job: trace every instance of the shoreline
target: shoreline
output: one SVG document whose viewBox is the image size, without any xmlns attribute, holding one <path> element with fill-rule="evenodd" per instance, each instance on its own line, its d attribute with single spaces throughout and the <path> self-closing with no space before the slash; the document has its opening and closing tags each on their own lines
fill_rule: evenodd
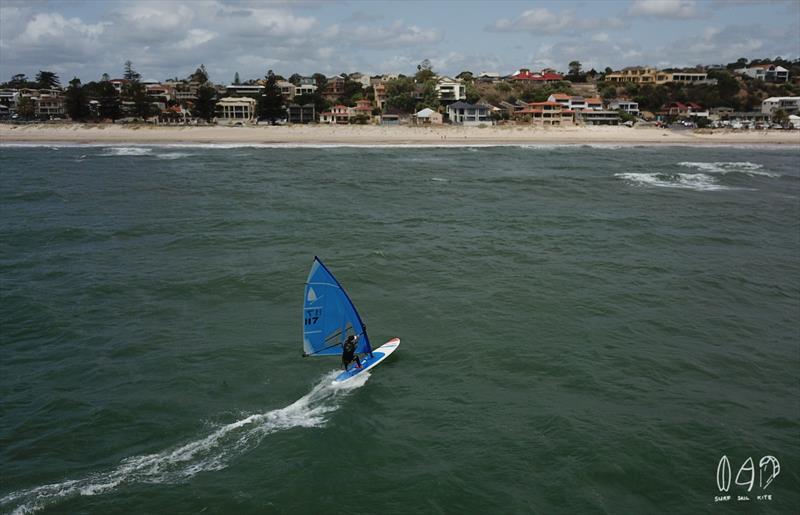
<svg viewBox="0 0 800 515">
<path fill-rule="evenodd" d="M 341 146 L 492 146 L 536 144 L 573 145 L 595 144 L 621 146 L 648 145 L 682 146 L 687 145 L 713 146 L 750 145 L 800 146 L 800 131 L 787 131 L 678 130 L 651 127 L 633 128 L 621 126 L 563 127 L 500 126 L 474 127 L 450 126 L 420 127 L 413 126 L 309 125 L 233 127 L 211 126 L 165 126 L 97 124 L 43 124 L 17 125 L 0 123 L 0 144 L 16 143 L 133 144 L 224 144 L 298 146 L 330 145 Z"/>
</svg>

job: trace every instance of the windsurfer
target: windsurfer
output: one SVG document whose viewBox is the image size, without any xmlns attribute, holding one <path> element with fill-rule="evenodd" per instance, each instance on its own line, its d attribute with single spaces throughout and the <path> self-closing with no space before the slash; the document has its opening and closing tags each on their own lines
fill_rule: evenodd
<svg viewBox="0 0 800 515">
<path fill-rule="evenodd" d="M 362 368 L 359 358 L 355 354 L 356 346 L 358 339 L 358 335 L 349 335 L 343 344 L 342 362 L 344 370 L 347 371 L 347 367 L 351 362 L 355 361 L 356 365 L 359 369 Z"/>
</svg>

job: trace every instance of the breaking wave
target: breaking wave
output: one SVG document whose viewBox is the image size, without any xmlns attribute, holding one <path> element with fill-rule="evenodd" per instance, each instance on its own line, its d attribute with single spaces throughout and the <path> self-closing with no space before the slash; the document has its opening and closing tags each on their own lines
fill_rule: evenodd
<svg viewBox="0 0 800 515">
<path fill-rule="evenodd" d="M 677 164 L 684 167 L 693 168 L 702 172 L 727 174 L 728 173 L 741 173 L 752 176 L 757 175 L 771 177 L 780 177 L 780 174 L 771 173 L 763 170 L 763 165 L 744 161 L 745 162 L 681 162 Z"/>
<path fill-rule="evenodd" d="M 7 494 L 0 499 L 0 509 L 12 509 L 14 514 L 31 513 L 40 510 L 53 503 L 69 497 L 98 495 L 108 492 L 122 485 L 136 483 L 169 483 L 182 482 L 201 472 L 225 469 L 233 459 L 255 448 L 269 434 L 294 428 L 306 428 L 321 427 L 326 423 L 328 414 L 336 410 L 345 394 L 364 385 L 369 377 L 369 372 L 365 372 L 342 384 L 331 382 L 341 372 L 333 371 L 322 378 L 309 393 L 286 407 L 248 416 L 237 421 L 220 427 L 209 435 L 182 445 L 153 454 L 136 456 L 124 459 L 117 467 L 109 471 L 93 473 L 83 478 L 48 484 Z"/>
<path fill-rule="evenodd" d="M 701 173 L 615 173 L 615 177 L 629 181 L 637 185 L 670 188 L 688 189 L 702 191 L 726 190 L 735 189 L 731 187 L 722 185 L 718 183 L 717 179 L 710 175 Z"/>
<path fill-rule="evenodd" d="M 137 156 L 146 155 L 152 153 L 152 148 L 144 147 L 105 147 L 103 150 L 103 155 L 108 156 Z"/>
</svg>

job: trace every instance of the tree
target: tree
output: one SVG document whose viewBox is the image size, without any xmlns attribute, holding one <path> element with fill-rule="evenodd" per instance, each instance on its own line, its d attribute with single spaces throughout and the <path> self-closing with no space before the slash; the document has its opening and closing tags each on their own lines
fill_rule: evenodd
<svg viewBox="0 0 800 515">
<path fill-rule="evenodd" d="M 195 72 L 190 76 L 190 81 L 197 82 L 201 84 L 208 82 L 209 78 L 208 72 L 206 71 L 205 67 L 202 63 L 199 68 L 197 68 Z"/>
<path fill-rule="evenodd" d="M 277 84 L 277 78 L 273 71 L 269 70 L 266 76 L 266 82 L 264 91 L 258 99 L 257 109 L 259 118 L 267 119 L 270 123 L 274 124 L 276 120 L 284 117 L 284 111 L 282 105 L 283 100 L 280 89 Z"/>
<path fill-rule="evenodd" d="M 473 73 L 470 71 L 463 71 L 454 78 L 469 82 L 473 80 Z"/>
<path fill-rule="evenodd" d="M 74 121 L 84 120 L 89 114 L 88 102 L 80 80 L 76 77 L 70 81 L 69 86 L 65 94 L 65 110 L 70 119 Z"/>
<path fill-rule="evenodd" d="M 152 106 L 150 100 L 147 95 L 145 86 L 139 82 L 132 82 L 124 86 L 123 94 L 126 99 L 134 103 L 134 115 L 142 118 L 146 120 L 152 113 Z"/>
<path fill-rule="evenodd" d="M 576 60 L 569 62 L 569 71 L 567 77 L 570 81 L 577 82 L 581 82 L 585 81 L 586 75 L 581 73 L 581 68 L 582 66 L 580 62 Z"/>
<path fill-rule="evenodd" d="M 216 91 L 212 86 L 204 84 L 197 88 L 197 98 L 194 104 L 194 114 L 200 118 L 208 122 L 211 122 L 215 115 L 217 99 L 216 98 Z"/>
<path fill-rule="evenodd" d="M 141 75 L 133 69 L 132 62 L 128 59 L 124 64 L 124 70 L 123 79 L 134 82 L 139 82 L 141 78 Z"/>
<path fill-rule="evenodd" d="M 433 72 L 431 63 L 428 59 L 424 59 L 417 67 L 417 72 L 414 77 L 414 80 L 418 83 L 423 83 L 434 80 L 436 76 L 435 72 Z"/>
<path fill-rule="evenodd" d="M 36 81 L 39 89 L 56 89 L 61 87 L 59 77 L 54 72 L 46 71 L 39 71 L 36 77 Z"/>
<path fill-rule="evenodd" d="M 771 118 L 773 123 L 776 123 L 781 125 L 785 125 L 789 121 L 789 117 L 786 111 L 782 109 L 778 109 L 772 114 Z"/>
<path fill-rule="evenodd" d="M 30 119 L 35 115 L 36 107 L 34 100 L 29 96 L 22 96 L 17 103 L 17 114 L 21 117 L 25 119 Z"/>
<path fill-rule="evenodd" d="M 301 84 L 302 76 L 296 73 L 295 73 L 290 76 L 288 81 L 293 84 L 293 85 L 298 86 Z"/>
<path fill-rule="evenodd" d="M 236 85 L 240 85 L 241 83 L 240 79 L 239 74 L 240 73 L 236 72 L 233 80 L 233 84 Z"/>
<path fill-rule="evenodd" d="M 110 81 L 110 77 L 108 73 L 103 73 L 101 77 L 101 82 L 105 82 Z"/>
<path fill-rule="evenodd" d="M 16 89 L 29 88 L 38 88 L 37 84 L 28 80 L 27 76 L 24 74 L 17 74 L 12 76 L 11 80 L 7 83 L 7 87 Z"/>
</svg>

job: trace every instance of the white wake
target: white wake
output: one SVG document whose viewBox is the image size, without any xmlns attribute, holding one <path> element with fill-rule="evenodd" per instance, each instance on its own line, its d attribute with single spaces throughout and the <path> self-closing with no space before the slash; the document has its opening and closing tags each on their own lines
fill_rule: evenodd
<svg viewBox="0 0 800 515">
<path fill-rule="evenodd" d="M 108 492 L 122 485 L 134 483 L 160 483 L 181 482 L 201 472 L 219 470 L 227 467 L 232 460 L 257 446 L 264 437 L 272 433 L 299 427 L 309 428 L 323 426 L 327 420 L 327 415 L 338 408 L 343 395 L 364 385 L 370 376 L 369 372 L 365 372 L 342 384 L 331 382 L 340 371 L 333 371 L 322 378 L 309 393 L 288 406 L 259 414 L 254 414 L 219 428 L 207 436 L 155 454 L 136 456 L 124 459 L 116 468 L 108 471 L 93 473 L 83 478 L 48 484 L 10 493 L 0 498 L 0 510 L 12 509 L 14 514 L 32 513 L 64 498 L 82 495 L 95 495 Z"/>
</svg>

